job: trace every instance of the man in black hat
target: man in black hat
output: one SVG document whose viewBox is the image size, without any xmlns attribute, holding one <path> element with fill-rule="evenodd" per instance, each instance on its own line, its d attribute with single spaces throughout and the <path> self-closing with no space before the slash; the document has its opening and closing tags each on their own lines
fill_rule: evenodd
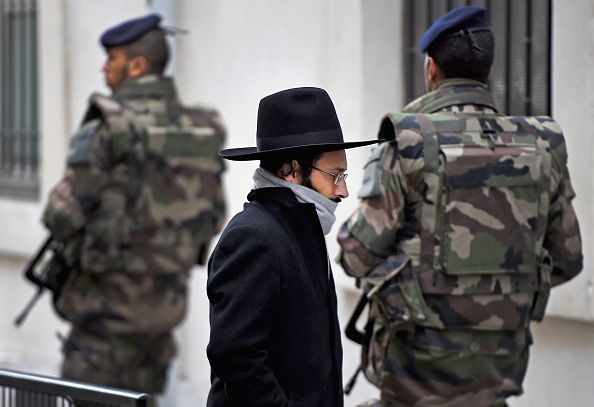
<svg viewBox="0 0 594 407">
<path fill-rule="evenodd" d="M 222 229 L 225 207 L 221 178 L 224 165 L 217 153 L 223 146 L 225 134 L 218 112 L 212 109 L 184 107 L 177 97 L 173 79 L 163 75 L 169 56 L 165 29 L 160 25 L 161 15 L 152 14 L 116 25 L 100 37 L 108 57 L 103 69 L 107 84 L 112 90 L 112 96 L 92 95 L 80 129 L 72 137 L 65 176 L 51 192 L 43 220 L 62 250 L 57 254 L 70 273 L 65 284 L 55 297 L 55 307 L 59 315 L 72 324 L 72 330 L 64 342 L 63 378 L 154 394 L 164 391 L 168 367 L 176 351 L 172 331 L 184 317 L 187 304 L 187 284 L 190 270 L 197 262 L 204 263 L 209 240 Z"/>
<path fill-rule="evenodd" d="M 358 208 L 340 230 L 338 239 L 342 248 L 341 263 L 349 275 L 356 278 L 370 302 L 362 359 L 366 377 L 381 390 L 381 400 L 366 406 L 503 407 L 508 397 L 521 394 L 531 341 L 530 322 L 542 320 L 550 288 L 571 279 L 583 269 L 579 226 L 571 203 L 574 194 L 568 174 L 565 142 L 559 125 L 550 117 L 516 117 L 499 114 L 487 87 L 494 55 L 494 41 L 485 7 L 457 7 L 437 20 L 421 38 L 421 51 L 426 53 L 424 70 L 427 93 L 406 106 L 403 113 L 388 113 L 381 121 L 379 137 L 391 140 L 377 148 L 368 161 Z"/>
<path fill-rule="evenodd" d="M 207 403 L 208 407 L 239 406 L 297 406 L 330 407 L 343 405 L 342 384 L 342 351 L 338 321 L 335 289 L 324 237 L 330 230 L 335 219 L 334 212 L 339 202 L 348 196 L 346 181 L 347 163 L 345 149 L 371 144 L 378 140 L 345 143 L 332 101 L 324 90 L 316 88 L 297 88 L 279 92 L 262 99 L 259 106 L 257 130 L 257 147 L 223 150 L 219 155 L 230 160 L 261 160 L 254 174 L 254 185 L 243 210 L 233 218 L 225 229 L 210 259 L 207 291 L 211 306 L 211 331 L 207 353 L 212 370 L 212 384 Z"/>
</svg>

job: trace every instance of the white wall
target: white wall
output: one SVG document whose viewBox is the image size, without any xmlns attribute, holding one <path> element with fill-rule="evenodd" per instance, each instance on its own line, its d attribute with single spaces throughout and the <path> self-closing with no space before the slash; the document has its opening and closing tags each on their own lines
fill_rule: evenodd
<svg viewBox="0 0 594 407">
<path fill-rule="evenodd" d="M 0 250 L 11 255 L 0 255 L 0 367 L 57 375 L 60 346 L 54 332 L 66 332 L 66 327 L 53 313 L 46 294 L 23 327 L 16 331 L 11 321 L 35 290 L 19 276 L 25 260 L 45 235 L 38 221 L 49 189 L 62 174 L 68 138 L 79 122 L 88 96 L 93 90 L 107 93 L 100 70 L 105 58 L 97 38 L 107 26 L 144 13 L 148 8 L 164 12 L 166 24 L 188 29 L 190 34 L 171 38 L 175 59 L 169 70 L 175 73 L 182 99 L 189 103 L 206 102 L 220 109 L 229 131 L 228 147 L 254 146 L 257 109 L 261 97 L 293 86 L 319 86 L 325 88 L 333 99 L 347 140 L 374 138 L 382 114 L 399 109 L 405 104 L 402 93 L 401 2 L 392 0 L 207 0 L 196 1 L 140 0 L 40 0 L 40 32 L 43 145 L 42 201 L 28 204 L 0 199 Z M 593 111 L 594 55 L 593 40 L 594 0 L 554 0 L 553 67 L 553 115 L 561 123 L 568 141 L 571 174 L 577 194 L 576 206 L 583 231 L 586 271 L 577 279 L 554 291 L 548 318 L 534 329 L 535 343 L 528 372 L 525 395 L 510 402 L 511 407 L 593 406 L 594 398 L 588 387 L 592 379 L 593 345 L 592 274 L 589 258 L 592 239 L 592 142 L 589 120 Z M 208 341 L 208 304 L 205 294 L 206 270 L 197 267 L 192 276 L 189 314 L 177 334 L 181 346 L 164 406 L 186 405 L 188 398 L 197 406 L 204 405 L 210 375 L 204 349 Z M 336 226 L 327 239 L 331 258 L 337 254 L 336 227 L 352 212 L 369 148 L 348 150 L 350 198 L 339 205 Z M 241 210 L 257 162 L 229 162 L 225 179 L 230 216 Z M 359 294 L 338 265 L 334 266 L 339 300 L 339 316 L 344 327 Z M 346 407 L 379 394 L 360 376 L 353 395 L 346 397 Z M 358 347 L 345 338 L 345 382 L 359 361 Z"/>
<path fill-rule="evenodd" d="M 585 271 L 573 281 L 555 290 L 549 309 L 549 314 L 594 321 L 594 310 L 592 302 L 592 282 L 594 278 L 594 271 L 590 260 L 591 250 L 594 246 L 594 234 L 592 228 L 594 217 L 592 201 L 594 186 L 592 155 L 594 148 L 591 125 L 594 109 L 594 70 L 589 68 L 593 64 L 594 52 L 594 3 L 575 1 L 575 5 L 570 7 L 568 2 L 558 0 L 553 2 L 553 74 L 552 78 L 553 88 L 552 107 L 554 116 L 562 126 L 567 142 L 569 161 L 569 168 L 576 193 L 575 206 L 581 226 L 585 259 Z"/>
<path fill-rule="evenodd" d="M 591 67 L 594 61 L 594 3 L 590 1 L 570 0 L 553 0 L 553 94 L 552 101 L 553 115 L 563 128 L 567 142 L 569 158 L 569 168 L 577 198 L 574 202 L 582 232 L 585 269 L 578 277 L 553 291 L 545 320 L 540 324 L 533 324 L 534 341 L 523 396 L 511 401 L 510 407 L 555 406 L 590 407 L 594 405 L 594 392 L 591 387 L 594 377 L 592 367 L 594 363 L 594 313 L 592 301 L 592 282 L 594 275 L 591 259 L 593 244 L 593 196 L 594 186 L 592 153 L 594 148 L 591 125 L 594 109 L 594 71 Z"/>
</svg>

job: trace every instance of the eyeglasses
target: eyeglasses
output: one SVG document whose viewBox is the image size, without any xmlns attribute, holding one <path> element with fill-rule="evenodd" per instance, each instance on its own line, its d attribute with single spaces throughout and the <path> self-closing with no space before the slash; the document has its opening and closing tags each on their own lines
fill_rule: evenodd
<svg viewBox="0 0 594 407">
<path fill-rule="evenodd" d="M 331 176 L 333 178 L 335 186 L 336 184 L 337 186 L 340 182 L 340 181 L 344 179 L 345 181 L 348 176 L 349 175 L 345 173 L 341 174 L 334 174 L 323 170 L 314 166 L 311 166 L 311 168 L 312 168 L 327 174 Z"/>
</svg>

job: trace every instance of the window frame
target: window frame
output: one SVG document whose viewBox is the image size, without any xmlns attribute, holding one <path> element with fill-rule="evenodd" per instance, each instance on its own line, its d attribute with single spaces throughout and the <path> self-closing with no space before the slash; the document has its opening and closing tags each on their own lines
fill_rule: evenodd
<svg viewBox="0 0 594 407">
<path fill-rule="evenodd" d="M 0 197 L 22 200 L 37 200 L 39 196 L 39 170 L 40 142 L 38 64 L 38 40 L 37 36 L 38 24 L 38 8 L 36 0 L 0 0 L 0 92 Z"/>
<path fill-rule="evenodd" d="M 500 113 L 511 115 L 551 115 L 551 82 L 552 0 L 477 0 L 473 1 L 439 0 L 405 0 L 403 16 L 405 52 L 405 98 L 409 102 L 426 93 L 423 76 L 424 55 L 419 48 L 420 39 L 426 30 L 440 17 L 454 8 L 462 6 L 484 6 L 488 11 L 489 22 L 495 37 L 495 53 L 493 67 L 493 75 L 487 84 Z"/>
</svg>

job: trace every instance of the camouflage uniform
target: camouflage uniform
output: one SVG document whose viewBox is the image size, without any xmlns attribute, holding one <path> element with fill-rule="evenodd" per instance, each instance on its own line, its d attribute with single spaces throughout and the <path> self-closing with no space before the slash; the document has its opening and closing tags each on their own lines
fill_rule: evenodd
<svg viewBox="0 0 594 407">
<path fill-rule="evenodd" d="M 51 193 L 42 219 L 56 239 L 64 243 L 67 263 L 73 269 L 55 304 L 56 311 L 72 324 L 72 331 L 64 346 L 63 376 L 67 378 L 151 393 L 159 393 L 163 390 L 168 365 L 175 352 L 171 331 L 183 319 L 187 305 L 187 284 L 190 270 L 203 254 L 210 240 L 224 226 L 225 204 L 221 180 L 224 164 L 217 154 L 224 144 L 225 131 L 217 111 L 206 108 L 186 108 L 179 103 L 172 79 L 149 75 L 124 82 L 111 97 L 93 95 L 82 126 L 72 138 L 65 175 Z"/>
<path fill-rule="evenodd" d="M 373 320 L 371 341 L 361 357 L 366 377 L 381 389 L 382 402 L 390 406 L 464 406 L 483 407 L 504 405 L 508 396 L 521 394 L 531 340 L 529 322 L 542 319 L 550 287 L 574 278 L 582 268 L 581 239 L 577 220 L 571 202 L 574 196 L 566 165 L 565 144 L 560 127 L 549 117 L 517 118 L 500 116 L 484 85 L 473 80 L 453 79 L 441 82 L 435 90 L 408 105 L 404 113 L 388 114 L 382 121 L 379 137 L 394 140 L 377 146 L 366 165 L 364 183 L 359 195 L 362 200 L 354 214 L 343 224 L 338 237 L 342 250 L 340 261 L 348 274 L 358 279 L 371 301 L 370 316 Z"/>
</svg>

